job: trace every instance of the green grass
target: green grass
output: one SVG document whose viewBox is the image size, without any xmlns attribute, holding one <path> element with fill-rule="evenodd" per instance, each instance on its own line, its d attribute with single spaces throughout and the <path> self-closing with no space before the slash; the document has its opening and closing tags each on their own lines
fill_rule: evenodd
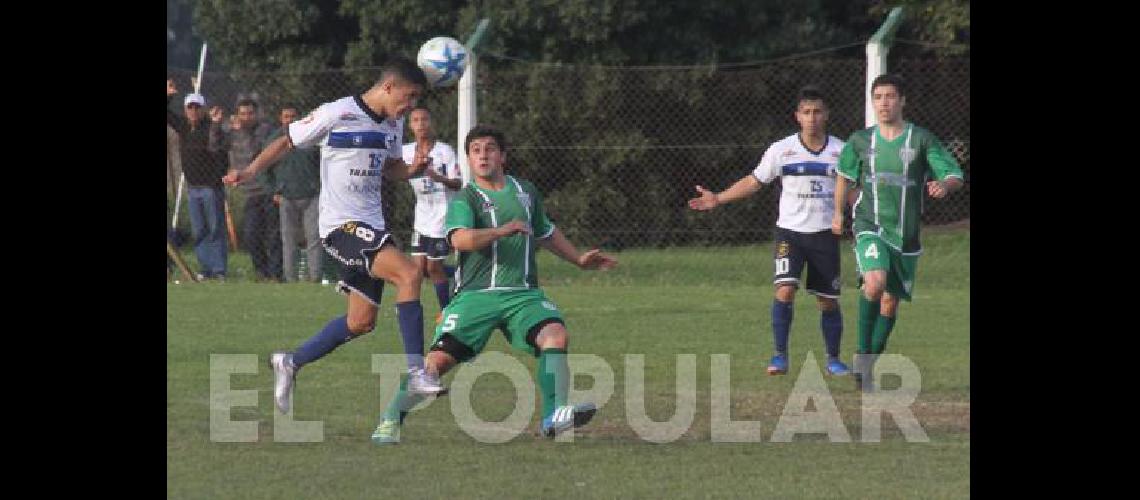
<svg viewBox="0 0 1140 500">
<path fill-rule="evenodd" d="M 578 430 L 574 443 L 553 443 L 535 437 L 537 411 L 526 433 L 501 446 L 477 442 L 458 427 L 446 397 L 409 416 L 400 446 L 376 447 L 368 439 L 383 406 L 380 376 L 371 372 L 371 354 L 401 353 L 390 286 L 374 332 L 339 349 L 300 373 L 295 398 L 295 420 L 323 422 L 323 443 L 277 443 L 273 441 L 272 374 L 264 364 L 268 351 L 294 348 L 344 309 L 344 298 L 316 284 L 269 285 L 240 282 L 168 285 L 168 495 L 177 498 L 199 498 L 528 497 L 551 494 L 587 497 L 839 497 L 936 498 L 968 496 L 970 439 L 969 310 L 969 231 L 944 231 L 925 234 L 926 252 L 920 261 L 914 303 L 904 303 L 888 351 L 907 355 L 922 371 L 922 391 L 912 408 L 931 442 L 907 443 L 890 417 L 884 416 L 880 443 L 861 443 L 859 401 L 849 378 L 826 380 L 853 443 L 829 443 L 824 435 L 798 435 L 792 443 L 772 443 L 770 438 L 809 350 L 822 367 L 824 350 L 813 299 L 799 293 L 791 338 L 792 372 L 788 377 L 769 377 L 762 373 L 770 352 L 771 246 L 625 251 L 619 268 L 607 273 L 583 273 L 543 252 L 539 261 L 545 292 L 564 311 L 571 334 L 571 352 L 602 356 L 614 368 L 615 391 L 590 425 Z M 641 440 L 626 421 L 624 356 L 629 353 L 645 354 L 646 413 L 655 420 L 666 420 L 674 413 L 677 354 L 697 355 L 696 414 L 690 429 L 673 443 L 655 444 Z M 258 443 L 220 443 L 210 441 L 210 354 L 256 354 L 259 372 L 230 376 L 231 390 L 258 390 L 258 407 L 233 407 L 232 420 L 260 422 Z M 710 355 L 731 354 L 732 419 L 761 421 L 761 443 L 712 443 L 710 437 Z M 476 413 L 485 420 L 502 420 L 513 408 L 513 391 L 503 375 L 481 377 L 471 394 Z M 856 314 L 852 257 L 850 250 L 844 251 L 844 355 L 849 359 L 855 343 Z M 423 299 L 427 318 L 435 317 L 436 299 L 425 285 Z M 508 351 L 505 341 L 496 334 L 487 350 Z M 533 373 L 534 359 L 511 353 Z"/>
</svg>

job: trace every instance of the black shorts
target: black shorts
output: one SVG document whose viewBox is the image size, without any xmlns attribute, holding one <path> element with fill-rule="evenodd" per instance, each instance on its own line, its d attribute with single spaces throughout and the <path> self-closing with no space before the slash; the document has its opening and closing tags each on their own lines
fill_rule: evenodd
<svg viewBox="0 0 1140 500">
<path fill-rule="evenodd" d="M 808 266 L 806 285 L 806 292 L 816 295 L 836 299 L 840 293 L 840 267 L 839 238 L 829 230 L 812 233 L 802 233 L 777 227 L 774 251 L 774 284 L 789 283 L 799 286 L 801 273 L 806 262 Z"/>
<path fill-rule="evenodd" d="M 450 246 L 445 238 L 433 238 L 424 236 L 417 232 L 413 232 L 411 244 L 411 255 L 416 256 L 423 255 L 429 260 L 443 260 L 447 258 L 451 251 Z"/>
<path fill-rule="evenodd" d="M 384 281 L 371 273 L 371 265 L 375 256 L 385 244 L 393 243 L 390 233 L 386 231 L 377 231 L 365 222 L 350 221 L 337 228 L 322 240 L 326 252 L 336 261 L 341 279 L 337 284 L 337 291 L 346 294 L 356 292 L 373 304 L 378 306 L 381 300 Z"/>
</svg>

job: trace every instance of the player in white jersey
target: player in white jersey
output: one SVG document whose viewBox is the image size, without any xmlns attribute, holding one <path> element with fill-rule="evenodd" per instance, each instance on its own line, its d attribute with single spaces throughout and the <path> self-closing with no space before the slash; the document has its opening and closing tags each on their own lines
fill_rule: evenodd
<svg viewBox="0 0 1140 500">
<path fill-rule="evenodd" d="M 844 142 L 826 133 L 827 108 L 821 92 L 812 87 L 805 87 L 798 95 L 795 116 L 800 126 L 800 132 L 773 143 L 752 172 L 721 193 L 715 193 L 697 185 L 699 197 L 689 200 L 689 208 L 704 211 L 711 210 L 722 204 L 746 198 L 758 192 L 764 184 L 781 177 L 782 187 L 774 250 L 776 292 L 772 307 L 772 324 L 775 352 L 766 368 L 769 375 L 786 375 L 788 368 L 787 343 L 794 310 L 794 298 L 805 262 L 808 268 L 806 290 L 816 296 L 821 315 L 821 326 L 828 356 L 827 371 L 834 375 L 847 375 L 850 369 L 839 359 L 842 319 L 837 300 L 840 292 L 840 276 L 839 237 L 831 233 L 836 166 Z"/>
<path fill-rule="evenodd" d="M 423 273 L 431 279 L 442 311 L 449 303 L 448 279 L 443 263 L 452 250 L 445 237 L 445 221 L 448 205 L 456 192 L 462 187 L 462 178 L 455 152 L 451 146 L 437 140 L 431 120 L 431 112 L 426 108 L 421 106 L 413 109 L 409 116 L 409 125 L 415 137 L 416 142 L 403 145 L 403 160 L 410 164 L 417 154 L 431 157 L 431 165 L 421 174 L 408 180 L 416 196 L 414 215 L 411 255 Z"/>
<path fill-rule="evenodd" d="M 409 364 L 409 391 L 436 395 L 443 391 L 437 378 L 423 372 L 423 314 L 419 289 L 422 277 L 418 267 L 397 248 L 386 229 L 381 208 L 381 185 L 383 176 L 393 180 L 404 180 L 421 172 L 430 162 L 430 158 L 418 157 L 410 165 L 401 158 L 402 117 L 413 108 L 427 86 L 425 74 L 407 58 L 396 58 L 383 67 L 379 81 L 364 93 L 323 104 L 303 119 L 290 124 L 287 134 L 272 142 L 256 157 L 247 169 L 227 175 L 223 180 L 229 184 L 245 182 L 273 164 L 291 148 L 321 147 L 321 190 L 319 200 L 319 231 L 325 249 L 338 263 L 342 280 L 336 289 L 347 295 L 347 314 L 335 319 L 292 352 L 271 354 L 270 364 L 275 373 L 275 403 L 282 414 L 290 411 L 293 381 L 297 370 L 331 352 L 340 345 L 374 329 L 384 281 L 391 281 L 397 288 L 397 318 Z"/>
</svg>

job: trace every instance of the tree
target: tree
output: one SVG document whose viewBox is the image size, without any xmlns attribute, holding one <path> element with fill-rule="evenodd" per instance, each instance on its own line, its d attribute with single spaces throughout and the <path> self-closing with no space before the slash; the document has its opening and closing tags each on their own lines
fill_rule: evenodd
<svg viewBox="0 0 1140 500">
<path fill-rule="evenodd" d="M 331 0 L 294 0 L 269 2 L 259 1 L 199 0 L 194 7 L 194 20 L 197 31 L 211 46 L 211 57 L 216 56 L 225 66 L 235 71 L 308 71 L 343 66 L 348 42 L 357 36 L 358 24 L 355 18 L 341 16 L 338 12 L 338 2 Z"/>
<path fill-rule="evenodd" d="M 659 4 L 651 0 L 373 0 L 252 2 L 203 0 L 195 5 L 197 29 L 226 67 L 236 70 L 233 79 L 271 99 L 287 101 L 305 108 L 368 88 L 379 74 L 373 69 L 395 54 L 414 57 L 421 43 L 440 34 L 464 40 L 482 17 L 491 19 L 491 35 L 482 47 L 478 79 L 480 120 L 501 127 L 517 147 L 508 148 L 508 171 L 534 181 L 546 196 L 547 208 L 560 226 L 576 241 L 625 245 L 750 242 L 772 224 L 775 191 L 767 189 L 756 203 L 726 206 L 726 215 L 710 222 L 683 209 L 694 182 L 726 185 L 739 178 L 742 165 L 754 164 L 759 153 L 748 148 L 788 134 L 792 110 L 782 107 L 804 83 L 832 83 L 826 91 L 839 103 L 862 103 L 862 45 L 881 24 L 890 8 L 905 3 L 910 14 L 897 36 L 941 43 L 968 41 L 969 5 L 964 0 L 692 0 Z M 731 64 L 776 58 L 839 45 L 855 45 L 813 60 L 748 67 Z M 407 213 L 414 201 L 405 188 L 385 182 L 386 212 Z M 426 103 L 430 109 L 456 109 L 455 86 L 427 93 Z M 708 65 L 708 71 L 618 70 L 611 66 L 660 66 L 664 65 Z M 861 127 L 861 113 L 835 113 L 836 131 Z M 454 137 L 455 115 L 441 112 L 434 117 L 442 137 Z M 404 231 L 409 217 L 389 217 L 393 231 Z M 522 65 L 510 58 L 542 63 Z M 324 71 L 345 66 L 353 71 Z"/>
<path fill-rule="evenodd" d="M 270 2 L 219 0 L 200 0 L 193 3 L 195 30 L 215 48 L 222 63 L 233 70 L 262 71 L 301 71 L 345 67 L 377 66 L 394 53 L 414 57 L 420 43 L 434 36 L 447 35 L 463 40 L 482 17 L 492 19 L 492 33 L 485 50 L 537 61 L 618 65 L 682 65 L 732 63 L 771 58 L 866 39 L 892 5 L 906 4 L 948 14 L 932 16 L 931 26 L 921 28 L 923 33 L 938 33 L 965 24 L 968 33 L 968 3 L 961 0 L 878 0 L 874 1 L 808 0 L 722 0 L 714 2 L 693 0 L 660 4 L 652 0 L 490 0 L 467 2 L 456 0 L 297 0 Z M 943 40 L 945 36 L 928 34 L 931 40 Z M 915 17 L 916 22 L 931 16 Z"/>
<path fill-rule="evenodd" d="M 968 0 L 877 0 L 869 10 L 869 14 L 874 17 L 885 16 L 895 6 L 904 6 L 906 17 L 896 36 L 900 38 L 915 38 L 922 41 L 943 46 L 929 48 L 926 52 L 937 55 L 957 55 L 968 54 L 970 37 L 970 4 Z"/>
</svg>

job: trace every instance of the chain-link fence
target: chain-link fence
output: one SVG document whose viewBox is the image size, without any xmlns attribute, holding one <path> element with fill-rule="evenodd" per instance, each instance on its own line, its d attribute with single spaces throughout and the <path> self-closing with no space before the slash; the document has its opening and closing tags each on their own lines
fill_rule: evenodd
<svg viewBox="0 0 1140 500">
<path fill-rule="evenodd" d="M 769 241 L 777 217 L 779 186 L 764 189 L 750 200 L 725 206 L 713 214 L 688 211 L 686 203 L 697 184 L 720 191 L 750 172 L 769 144 L 796 131 L 794 96 L 806 83 L 818 86 L 830 102 L 829 132 L 843 139 L 864 126 L 866 60 L 823 58 L 789 60 L 741 68 L 638 68 L 534 64 L 490 57 L 481 58 L 477 83 L 479 121 L 504 129 L 509 143 L 507 172 L 532 180 L 544 194 L 548 213 L 577 244 L 613 248 L 745 244 Z M 211 107 L 218 104 L 232 114 L 239 98 L 254 98 L 260 105 L 260 119 L 277 125 L 276 114 L 282 105 L 296 106 L 303 115 L 321 103 L 366 90 L 379 76 L 378 68 L 307 73 L 269 73 L 205 74 L 201 88 Z M 933 131 L 956 156 L 970 180 L 970 69 L 969 58 L 891 61 L 891 71 L 900 74 L 909 85 L 905 118 Z M 415 197 L 407 184 L 386 182 L 382 192 L 389 229 L 404 243 L 410 235 Z M 439 137 L 455 147 L 457 95 L 453 87 L 432 92 L 426 99 Z M 924 222 L 931 225 L 969 221 L 970 191 L 968 187 L 942 200 L 926 200 Z M 247 217 L 245 192 L 227 189 L 230 209 L 236 225 Z M 192 88 L 191 71 L 171 70 L 180 90 Z M 259 237 L 280 240 L 279 228 L 266 226 Z M 176 169 L 172 168 L 170 194 L 174 201 Z M 183 93 L 170 106 L 180 113 Z"/>
</svg>

